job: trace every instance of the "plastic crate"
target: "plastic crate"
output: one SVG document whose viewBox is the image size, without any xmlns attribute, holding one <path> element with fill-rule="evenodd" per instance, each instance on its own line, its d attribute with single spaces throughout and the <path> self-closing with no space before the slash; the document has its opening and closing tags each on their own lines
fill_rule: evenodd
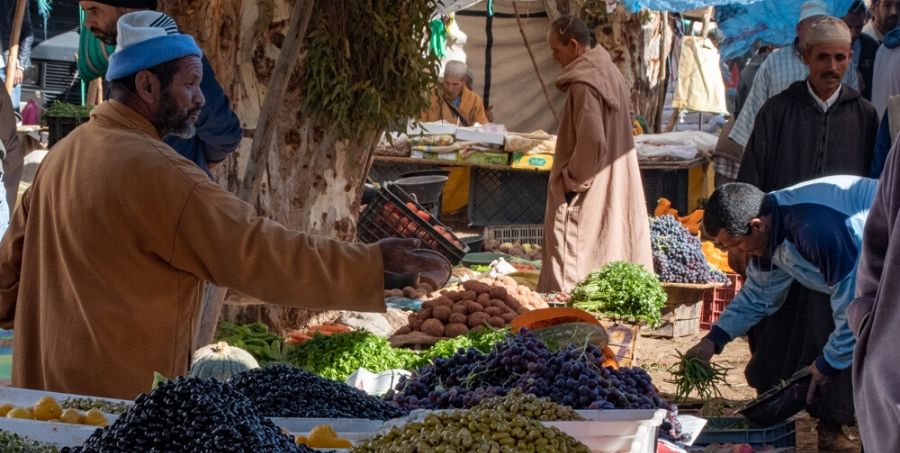
<svg viewBox="0 0 900 453">
<path fill-rule="evenodd" d="M 693 446 L 707 446 L 715 443 L 726 444 L 748 444 L 757 449 L 767 446 L 778 448 L 787 448 L 796 447 L 796 430 L 794 421 L 790 420 L 765 428 L 731 428 L 731 426 L 749 426 L 747 420 L 741 417 L 710 417 L 706 426 L 695 441 Z"/>
<path fill-rule="evenodd" d="M 744 282 L 744 277 L 738 274 L 726 274 L 729 280 L 729 284 L 725 286 L 709 290 L 704 295 L 703 303 L 700 320 L 700 329 L 709 330 L 714 323 L 719 319 L 720 314 L 724 311 L 726 306 L 731 302 L 740 290 Z"/>
<path fill-rule="evenodd" d="M 458 264 L 469 249 L 452 231 L 440 222 L 432 218 L 430 222 L 423 220 L 405 204 L 412 201 L 422 210 L 426 210 L 408 194 L 400 188 L 387 182 L 361 215 L 357 225 L 357 236 L 360 241 L 366 243 L 373 243 L 379 240 L 391 237 L 416 238 L 421 240 L 422 246 L 436 251 L 448 258 L 453 265 Z M 437 225 L 448 231 L 460 245 L 459 247 L 436 231 Z"/>
<path fill-rule="evenodd" d="M 472 167 L 470 176 L 468 210 L 468 220 L 471 225 L 478 226 L 519 224 L 543 224 L 547 198 L 547 185 L 550 173 L 528 170 L 501 170 L 478 167 Z"/>
<path fill-rule="evenodd" d="M 543 224 L 526 224 L 524 225 L 485 226 L 483 233 L 485 240 L 494 239 L 504 242 L 518 242 L 536 245 L 543 246 Z"/>
<path fill-rule="evenodd" d="M 683 169 L 666 170 L 656 169 L 645 169 L 640 171 L 642 177 L 642 181 L 648 212 L 652 213 L 656 208 L 658 199 L 663 197 L 669 199 L 672 204 L 672 208 L 677 210 L 683 215 L 688 212 L 688 193 L 689 169 Z"/>
</svg>

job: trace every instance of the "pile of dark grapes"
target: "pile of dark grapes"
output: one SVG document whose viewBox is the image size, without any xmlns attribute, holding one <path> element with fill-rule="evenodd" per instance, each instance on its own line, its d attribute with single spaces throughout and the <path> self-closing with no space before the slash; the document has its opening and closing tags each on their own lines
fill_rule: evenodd
<svg viewBox="0 0 900 453">
<path fill-rule="evenodd" d="M 240 373 L 228 380 L 228 385 L 250 399 L 263 416 L 278 417 L 331 418 L 357 418 L 379 420 L 387 420 L 406 415 L 408 411 L 403 410 L 392 403 L 370 396 L 359 390 L 339 382 L 323 378 L 297 368 L 286 365 L 272 365 Z"/>
<path fill-rule="evenodd" d="M 692 234 L 674 217 L 669 215 L 658 217 L 650 218 L 650 229 L 654 269 L 661 282 L 702 284 L 711 283 L 727 283 L 728 280 L 724 273 L 711 267 L 703 254 L 700 239 Z"/>
<path fill-rule="evenodd" d="M 402 379 L 391 397 L 394 402 L 407 409 L 424 409 L 471 408 L 486 398 L 506 395 L 514 388 L 577 409 L 639 409 L 668 408 L 672 407 L 659 397 L 648 374 L 641 368 L 621 368 L 617 370 L 602 366 L 602 351 L 592 344 L 581 346 L 572 345 L 552 353 L 534 334 L 524 330 L 497 344 L 491 352 L 482 354 L 473 349 L 461 350 L 449 359 L 436 359 L 433 364 L 419 369 L 408 379 Z"/>
<path fill-rule="evenodd" d="M 248 399 L 219 381 L 181 377 L 175 380 L 163 383 L 150 393 L 139 396 L 133 406 L 117 419 L 113 425 L 96 431 L 81 447 L 62 449 L 63 453 L 162 451 L 245 452 L 288 452 L 305 453 L 314 451 L 304 446 L 297 445 L 292 437 L 285 434 L 269 420 L 260 416 Z"/>
</svg>

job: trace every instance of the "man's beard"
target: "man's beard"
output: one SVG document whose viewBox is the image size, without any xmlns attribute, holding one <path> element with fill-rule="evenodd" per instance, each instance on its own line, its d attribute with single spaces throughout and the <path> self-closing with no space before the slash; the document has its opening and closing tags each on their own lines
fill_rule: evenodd
<svg viewBox="0 0 900 453">
<path fill-rule="evenodd" d="M 97 28 L 91 28 L 90 30 L 96 38 L 105 44 L 110 45 L 117 45 L 117 31 L 113 31 L 109 33 L 103 31 Z"/>
<path fill-rule="evenodd" d="M 166 92 L 162 97 L 158 122 L 157 120 L 156 127 L 161 137 L 172 136 L 185 139 L 192 138 L 196 132 L 195 125 L 192 116 L 200 111 L 200 107 L 181 111 Z"/>
</svg>

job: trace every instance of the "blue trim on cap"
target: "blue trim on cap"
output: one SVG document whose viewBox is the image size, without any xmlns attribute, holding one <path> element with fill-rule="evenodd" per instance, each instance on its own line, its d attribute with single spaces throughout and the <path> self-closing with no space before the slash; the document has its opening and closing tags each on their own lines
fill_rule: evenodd
<svg viewBox="0 0 900 453">
<path fill-rule="evenodd" d="M 139 71 L 153 67 L 166 62 L 176 60 L 186 56 L 192 56 L 202 57 L 202 52 L 192 36 L 183 34 L 162 36 L 146 40 L 126 48 L 119 48 L 109 57 L 109 65 L 106 76 L 107 80 L 114 80 L 132 75 Z"/>
</svg>

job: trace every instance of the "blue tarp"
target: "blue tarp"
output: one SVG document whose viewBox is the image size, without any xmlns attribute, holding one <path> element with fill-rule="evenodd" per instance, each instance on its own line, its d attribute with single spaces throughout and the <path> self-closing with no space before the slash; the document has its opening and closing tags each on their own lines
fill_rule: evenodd
<svg viewBox="0 0 900 453">
<path fill-rule="evenodd" d="M 734 4 L 716 7 L 716 22 L 725 39 L 720 43 L 720 52 L 722 60 L 728 60 L 737 57 L 751 49 L 754 42 L 758 40 L 764 43 L 779 46 L 790 44 L 796 36 L 796 25 L 798 21 L 803 0 L 766 0 L 747 5 Z M 845 15 L 853 0 L 826 0 L 825 3 L 829 5 L 831 15 L 839 17 Z"/>
<path fill-rule="evenodd" d="M 643 8 L 656 11 L 682 12 L 710 6 L 716 6 L 716 22 L 725 39 L 720 43 L 721 59 L 726 60 L 737 57 L 749 51 L 756 40 L 777 46 L 782 46 L 791 43 L 795 37 L 795 30 L 803 0 L 624 0 L 626 7 L 635 12 Z M 845 14 L 853 0 L 824 0 L 831 7 L 830 15 L 840 17 Z"/>
<path fill-rule="evenodd" d="M 761 0 L 624 0 L 625 6 L 632 12 L 636 12 L 643 8 L 656 11 L 684 12 L 699 8 L 714 6 L 733 4 L 750 4 Z"/>
</svg>

